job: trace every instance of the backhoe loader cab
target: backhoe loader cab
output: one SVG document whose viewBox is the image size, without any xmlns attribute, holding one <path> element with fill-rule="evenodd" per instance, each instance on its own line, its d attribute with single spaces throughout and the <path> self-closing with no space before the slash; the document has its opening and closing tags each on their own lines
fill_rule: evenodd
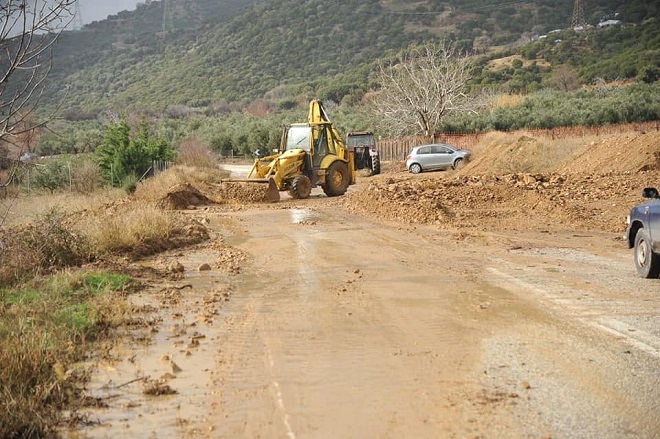
<svg viewBox="0 0 660 439">
<path fill-rule="evenodd" d="M 310 105 L 307 123 L 295 123 L 284 127 L 278 154 L 262 158 L 256 159 L 246 181 L 269 183 L 265 198 L 268 201 L 278 201 L 280 191 L 288 191 L 293 198 L 309 198 L 312 188 L 320 186 L 327 196 L 337 196 L 345 193 L 349 185 L 354 184 L 356 179 L 353 155 L 345 145 L 334 126 L 329 120 L 320 101 L 312 100 Z"/>
</svg>

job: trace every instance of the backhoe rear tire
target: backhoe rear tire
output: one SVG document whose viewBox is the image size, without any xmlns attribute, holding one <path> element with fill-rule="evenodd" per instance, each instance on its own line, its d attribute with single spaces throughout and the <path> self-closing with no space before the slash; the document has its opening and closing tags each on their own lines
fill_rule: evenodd
<svg viewBox="0 0 660 439">
<path fill-rule="evenodd" d="M 328 197 L 332 197 L 342 195 L 346 192 L 349 184 L 349 172 L 347 164 L 338 160 L 331 164 L 327 171 L 325 178 L 325 182 L 322 187 L 323 191 Z"/>
<path fill-rule="evenodd" d="M 307 176 L 303 175 L 299 175 L 294 178 L 291 184 L 291 188 L 289 192 L 292 198 L 297 199 L 305 199 L 309 198 L 311 193 L 312 187 L 311 180 Z"/>
</svg>

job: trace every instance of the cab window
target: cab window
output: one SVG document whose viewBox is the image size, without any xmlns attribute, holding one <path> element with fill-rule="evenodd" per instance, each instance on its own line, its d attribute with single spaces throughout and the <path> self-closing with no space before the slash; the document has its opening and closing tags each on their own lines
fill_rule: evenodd
<svg viewBox="0 0 660 439">
<path fill-rule="evenodd" d="M 286 146 L 286 150 L 297 149 L 302 149 L 309 152 L 310 148 L 310 128 L 306 126 L 290 126 L 287 133 Z"/>
</svg>

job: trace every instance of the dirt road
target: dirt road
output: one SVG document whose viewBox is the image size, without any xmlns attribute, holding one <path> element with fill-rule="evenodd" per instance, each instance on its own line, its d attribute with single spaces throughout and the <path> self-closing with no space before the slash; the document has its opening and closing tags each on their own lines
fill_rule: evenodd
<svg viewBox="0 0 660 439">
<path fill-rule="evenodd" d="M 90 385 L 90 393 L 108 405 L 90 412 L 90 425 L 68 436 L 75 438 L 126 437 L 177 438 L 181 437 L 352 438 L 660 438 L 660 283 L 636 278 L 630 254 L 617 234 L 535 230 L 513 233 L 403 225 L 350 213 L 321 195 L 308 200 L 285 200 L 274 206 L 255 206 L 234 210 L 218 207 L 188 213 L 204 220 L 215 234 L 212 243 L 190 251 L 169 254 L 140 264 L 158 266 L 179 262 L 186 268 L 181 279 L 159 283 L 133 299 L 149 312 L 147 330 L 131 332 L 134 342 L 111 348 Z M 178 392 L 172 395 L 144 395 L 145 377 L 164 393 Z"/>
</svg>

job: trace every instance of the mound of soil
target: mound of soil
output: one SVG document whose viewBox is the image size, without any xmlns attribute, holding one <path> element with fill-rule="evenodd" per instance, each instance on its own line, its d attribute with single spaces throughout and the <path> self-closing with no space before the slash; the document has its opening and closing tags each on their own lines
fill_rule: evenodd
<svg viewBox="0 0 660 439">
<path fill-rule="evenodd" d="M 515 137 L 503 134 L 491 136 L 491 141 L 473 153 L 471 161 L 463 167 L 461 174 L 502 174 L 520 172 L 536 172 L 547 171 L 548 163 L 558 159 L 549 157 L 550 152 L 541 140 L 524 135 Z"/>
<path fill-rule="evenodd" d="M 220 185 L 214 187 L 219 198 L 228 201 L 251 202 L 263 202 L 265 192 L 269 185 L 262 183 L 225 182 Z"/>
<path fill-rule="evenodd" d="M 189 183 L 180 183 L 170 188 L 164 197 L 162 197 L 159 203 L 161 207 L 179 210 L 204 205 L 214 204 L 214 201 L 211 200 L 198 189 L 193 186 Z"/>
<path fill-rule="evenodd" d="M 640 201 L 641 188 L 660 182 L 660 172 L 640 172 L 579 175 L 573 174 L 540 174 L 522 173 L 499 175 L 460 175 L 445 173 L 433 173 L 421 178 L 413 178 L 403 173 L 372 181 L 361 191 L 350 191 L 343 201 L 348 210 L 373 215 L 383 219 L 413 224 L 433 224 L 443 228 L 464 228 L 525 230 L 532 226 L 551 229 L 556 225 L 581 230 L 594 230 L 621 233 L 625 228 L 625 218 L 630 207 Z"/>
<path fill-rule="evenodd" d="M 658 132 L 649 132 L 610 136 L 588 143 L 572 146 L 560 141 L 536 138 L 526 135 L 515 136 L 503 133 L 490 133 L 480 148 L 474 151 L 471 162 L 465 165 L 461 173 L 465 175 L 484 174 L 499 174 L 532 172 L 583 173 L 631 172 L 654 170 L 660 170 L 660 136 Z"/>
<path fill-rule="evenodd" d="M 581 151 L 572 156 L 560 172 L 568 173 L 619 172 L 633 172 L 655 170 L 660 170 L 660 133 L 655 132 L 640 134 L 632 134 L 607 138 L 590 143 Z"/>
</svg>

